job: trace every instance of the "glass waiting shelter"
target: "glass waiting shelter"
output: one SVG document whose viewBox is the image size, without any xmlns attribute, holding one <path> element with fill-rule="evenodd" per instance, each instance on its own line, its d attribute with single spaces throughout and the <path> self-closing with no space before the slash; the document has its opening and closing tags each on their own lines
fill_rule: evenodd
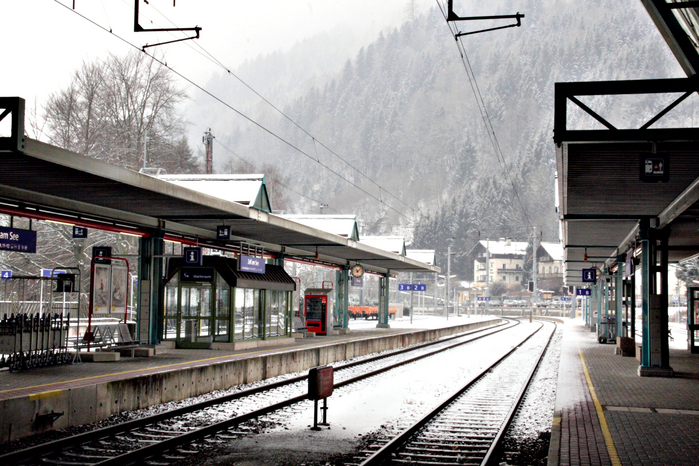
<svg viewBox="0 0 699 466">
<path fill-rule="evenodd" d="M 281 266 L 266 264 L 264 275 L 237 271 L 237 260 L 219 256 L 204 256 L 202 267 L 184 266 L 181 258 L 171 258 L 168 263 L 165 287 L 165 303 L 160 332 L 162 341 L 174 341 L 177 348 L 226 348 L 235 349 L 236 344 L 244 341 L 249 348 L 251 342 L 282 337 L 290 337 L 292 300 L 296 284 Z"/>
</svg>

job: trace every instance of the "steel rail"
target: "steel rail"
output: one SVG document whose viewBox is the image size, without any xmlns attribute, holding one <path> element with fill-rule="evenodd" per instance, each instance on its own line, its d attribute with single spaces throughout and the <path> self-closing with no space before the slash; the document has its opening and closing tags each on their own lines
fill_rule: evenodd
<svg viewBox="0 0 699 466">
<path fill-rule="evenodd" d="M 30 461 L 54 454 L 100 439 L 140 428 L 231 401 L 307 380 L 306 374 L 212 399 L 149 416 L 102 428 L 26 448 L 21 450 L 0 455 L 0 464 L 13 464 Z M 453 340 L 481 333 L 473 338 L 377 369 L 334 384 L 334 388 L 338 388 L 418 360 L 508 329 L 519 324 L 519 321 L 509 321 L 498 325 L 460 334 L 360 360 L 334 366 L 336 371 L 343 370 L 395 356 Z M 235 425 L 304 400 L 308 396 L 302 395 L 232 419 L 221 424 L 216 424 L 200 430 L 194 430 L 182 435 L 189 439 L 191 433 L 202 432 L 199 437 L 209 435 L 209 430 L 221 425 L 220 430 L 226 430 L 225 423 L 231 421 Z M 177 447 L 181 445 L 192 440 L 179 440 Z M 181 435 L 173 438 L 182 439 Z M 271 407 L 273 411 L 265 411 Z M 169 445 L 169 440 L 163 443 Z M 143 451 L 139 448 L 136 452 Z M 171 448 L 167 447 L 163 451 Z"/>
<path fill-rule="evenodd" d="M 93 466 L 121 466 L 152 457 L 166 451 L 171 450 L 209 435 L 226 430 L 243 422 L 251 420 L 308 399 L 308 395 L 304 394 L 224 421 L 171 438 L 149 446 L 134 450 L 98 463 L 94 463 Z M 465 342 L 461 342 L 421 355 L 361 374 L 341 382 L 332 384 L 334 389 L 346 386 L 416 361 L 477 340 L 512 327 L 510 326 L 497 331 L 478 336 Z"/>
<path fill-rule="evenodd" d="M 425 415 L 359 464 L 359 466 L 377 466 L 389 461 L 394 453 L 407 444 L 412 437 L 430 423 L 439 414 L 460 397 L 468 390 L 487 375 L 492 369 L 501 363 L 543 328 L 543 324 L 534 332 L 533 332 L 525 338 L 491 365 L 480 372 L 463 387 L 450 396 L 441 403 L 433 410 Z M 555 333 L 555 326 L 554 330 L 549 337 L 549 339 L 528 378 L 526 385 L 528 386 L 529 382 L 540 362 L 553 334 Z M 509 425 L 516 410 L 513 406 L 508 414 L 508 418 L 505 424 Z M 489 460 L 496 446 L 495 440 L 486 455 Z M 504 431 L 502 429 L 496 436 L 496 440 L 498 444 Z M 518 398 L 517 405 L 522 401 L 523 393 L 527 390 L 522 390 Z M 480 464 L 485 465 L 486 461 Z"/>
<path fill-rule="evenodd" d="M 519 408 L 530 385 L 549 347 L 551 340 L 557 329 L 557 324 L 553 321 L 554 329 L 549 336 L 548 340 L 540 354 L 536 362 L 528 375 L 526 380 L 517 396 L 516 400 L 506 417 L 506 422 L 504 422 L 484 458 L 481 464 L 486 465 L 490 464 L 491 457 L 499 446 L 504 435 L 514 419 L 516 413 Z"/>
</svg>

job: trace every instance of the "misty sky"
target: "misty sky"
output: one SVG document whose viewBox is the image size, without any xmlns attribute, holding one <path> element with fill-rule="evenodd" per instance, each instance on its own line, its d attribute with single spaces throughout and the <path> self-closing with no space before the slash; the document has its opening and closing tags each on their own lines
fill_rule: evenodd
<svg viewBox="0 0 699 466">
<path fill-rule="evenodd" d="M 203 56 L 206 51 L 231 68 L 258 55 L 287 49 L 298 41 L 324 31 L 341 31 L 349 27 L 369 39 L 380 31 L 399 24 L 406 18 L 406 0 L 269 0 L 254 2 L 239 0 L 178 0 L 174 8 L 172 0 L 150 0 L 148 5 L 141 3 L 141 25 L 149 28 L 202 26 L 201 39 L 161 46 L 159 51 L 164 53 L 168 64 L 198 84 L 205 85 L 209 75 L 221 70 Z M 22 96 L 30 107 L 36 99 L 43 104 L 50 93 L 66 87 L 72 74 L 85 61 L 92 61 L 108 52 L 123 55 L 134 48 L 114 35 L 120 36 L 137 47 L 175 38 L 169 33 L 133 33 L 133 0 L 0 0 L 0 27 L 4 37 L 3 58 L 4 68 L 0 81 L 3 96 Z M 421 12 L 435 5 L 434 0 L 415 0 L 415 4 Z M 74 2 L 77 12 L 114 33 L 110 34 L 71 11 Z"/>
</svg>

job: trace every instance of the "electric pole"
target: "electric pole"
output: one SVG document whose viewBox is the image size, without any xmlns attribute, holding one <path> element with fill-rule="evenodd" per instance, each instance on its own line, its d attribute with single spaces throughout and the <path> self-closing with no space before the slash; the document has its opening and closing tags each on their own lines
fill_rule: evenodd
<svg viewBox="0 0 699 466">
<path fill-rule="evenodd" d="M 213 174 L 213 141 L 214 137 L 211 132 L 211 127 L 204 133 L 204 136 L 202 140 L 204 144 L 205 148 L 206 158 L 206 174 Z"/>
<path fill-rule="evenodd" d="M 489 315 L 490 312 L 489 305 L 489 288 L 490 274 L 489 261 L 490 257 L 489 242 L 489 237 L 487 237 L 486 242 L 486 287 L 485 292 L 486 290 L 486 311 Z"/>
<path fill-rule="evenodd" d="M 537 251 L 538 247 L 537 242 L 537 230 L 535 225 L 533 228 L 533 267 L 532 271 L 533 275 L 533 280 L 532 303 L 538 303 L 537 280 Z"/>
<path fill-rule="evenodd" d="M 448 321 L 449 313 L 449 305 L 451 300 L 450 291 L 450 279 L 451 271 L 450 273 L 451 253 L 451 246 L 448 246 L 447 259 L 447 269 L 446 288 L 445 292 L 446 304 L 446 318 Z"/>
</svg>

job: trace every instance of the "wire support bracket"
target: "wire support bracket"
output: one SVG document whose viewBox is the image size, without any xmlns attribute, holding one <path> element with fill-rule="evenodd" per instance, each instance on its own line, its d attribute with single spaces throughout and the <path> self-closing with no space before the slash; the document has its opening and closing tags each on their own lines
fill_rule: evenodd
<svg viewBox="0 0 699 466">
<path fill-rule="evenodd" d="M 146 48 L 178 42 L 200 38 L 200 32 L 202 28 L 198 26 L 187 28 L 155 28 L 147 29 L 141 26 L 139 20 L 139 4 L 141 0 L 134 0 L 135 5 L 134 8 L 134 32 L 174 32 L 195 31 L 195 36 L 188 37 L 152 44 L 147 44 L 142 47 L 143 52 Z M 148 4 L 148 0 L 142 0 L 147 4 Z M 173 8 L 175 5 L 175 0 L 173 0 Z"/>
<path fill-rule="evenodd" d="M 448 9 L 447 22 L 466 21 L 498 20 L 509 19 L 515 19 L 517 23 L 506 25 L 466 32 L 459 32 L 454 35 L 455 39 L 463 36 L 509 28 L 521 26 L 521 19 L 525 17 L 525 15 L 518 12 L 512 15 L 473 16 L 467 17 L 462 17 L 453 12 L 453 0 L 448 0 Z"/>
</svg>

